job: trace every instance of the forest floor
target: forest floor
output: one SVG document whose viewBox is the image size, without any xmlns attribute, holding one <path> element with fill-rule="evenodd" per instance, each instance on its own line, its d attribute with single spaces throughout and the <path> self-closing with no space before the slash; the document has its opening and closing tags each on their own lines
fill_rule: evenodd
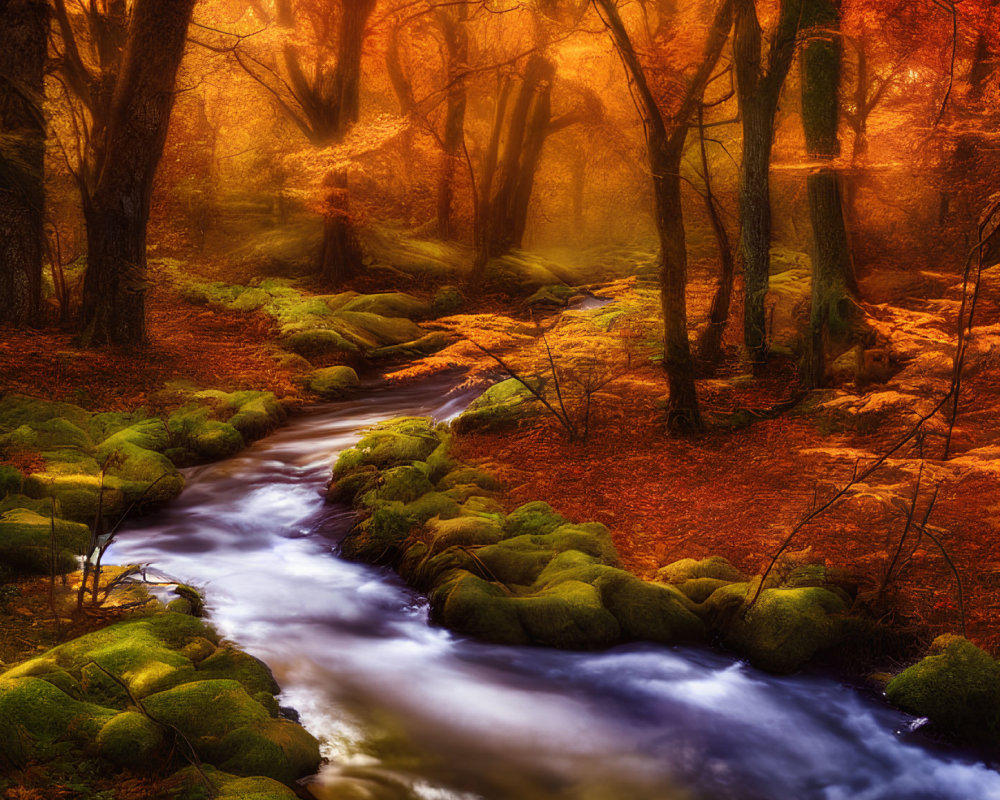
<svg viewBox="0 0 1000 800">
<path fill-rule="evenodd" d="M 524 309 L 480 308 L 440 323 L 498 354 L 522 374 L 548 375 L 547 341 L 564 380 L 571 415 L 582 415 L 582 399 L 570 397 L 571 378 L 594 389 L 587 442 L 571 442 L 553 416 L 534 416 L 515 431 L 461 436 L 458 456 L 491 467 L 509 486 L 504 499 L 511 506 L 542 498 L 570 519 L 599 521 L 609 526 L 626 566 L 644 578 L 676 559 L 721 554 L 747 573 L 760 573 L 793 525 L 816 504 L 824 501 L 913 426 L 917 413 L 946 391 L 957 303 L 954 276 L 924 274 L 919 298 L 888 295 L 889 277 L 866 280 L 867 313 L 897 371 L 887 384 L 845 385 L 814 394 L 788 412 L 767 413 L 800 392 L 797 369 L 790 359 L 776 356 L 762 375 L 750 380 L 730 330 L 726 358 L 713 375 L 699 379 L 700 401 L 710 423 L 704 433 L 689 437 L 668 436 L 663 425 L 664 375 L 654 359 L 659 334 L 654 289 L 625 279 L 603 289 L 628 311 L 599 327 L 570 311 L 542 339 Z M 879 606 L 894 623 L 923 626 L 931 633 L 961 629 L 958 594 L 948 558 L 960 576 L 968 636 L 994 653 L 1000 650 L 1000 558 L 994 546 L 1000 521 L 1000 447 L 994 452 L 1000 427 L 1000 335 L 993 325 L 981 328 L 965 385 L 951 461 L 940 460 L 940 426 L 904 449 L 850 496 L 801 531 L 790 548 L 796 558 L 848 570 L 869 597 L 879 585 L 903 532 L 917 474 L 922 476 L 915 518 L 920 518 L 937 491 L 928 525 L 947 550 L 946 560 L 931 540 L 910 532 L 902 550 L 906 566 L 889 585 Z M 220 311 L 185 303 L 172 289 L 160 287 L 150 292 L 150 347 L 138 352 L 75 349 L 69 333 L 54 329 L 21 333 L 5 330 L 0 342 L 0 389 L 79 403 L 93 409 L 122 409 L 152 403 L 165 382 L 183 380 L 203 387 L 264 389 L 293 402 L 305 399 L 292 371 L 272 358 L 275 327 L 264 315 Z M 2 659 L 28 654 L 47 640 L 42 584 L 9 601 Z M 489 357 L 466 341 L 394 374 L 399 381 L 458 366 L 469 369 L 469 381 L 503 374 Z M 704 319 L 713 284 L 707 271 L 693 271 L 690 319 Z M 995 320 L 1000 298 L 987 290 L 980 301 L 980 319 Z"/>
</svg>

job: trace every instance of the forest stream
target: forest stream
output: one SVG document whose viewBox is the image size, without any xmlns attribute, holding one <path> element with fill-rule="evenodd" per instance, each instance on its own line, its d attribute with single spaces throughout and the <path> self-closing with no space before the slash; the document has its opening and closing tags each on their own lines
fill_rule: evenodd
<svg viewBox="0 0 1000 800">
<path fill-rule="evenodd" d="M 205 588 L 212 621 L 222 634 L 268 663 L 283 688 L 282 703 L 296 709 L 307 729 L 324 741 L 328 763 L 313 789 L 321 797 L 631 800 L 689 797 L 743 800 L 1000 799 L 1000 775 L 961 752 L 936 748 L 914 732 L 920 722 L 821 673 L 776 678 L 709 649 L 631 645 L 600 652 L 567 652 L 538 648 L 498 646 L 462 639 L 427 623 L 427 602 L 388 570 L 338 559 L 337 543 L 351 525 L 351 510 L 325 505 L 322 495 L 336 453 L 352 445 L 366 426 L 397 415 L 430 415 L 446 421 L 470 399 L 440 380 L 413 386 L 375 389 L 363 400 L 315 406 L 275 434 L 228 460 L 187 470 L 188 488 L 176 502 L 152 516 L 131 522 L 112 548 L 108 562 L 150 564 L 147 573 Z"/>
</svg>

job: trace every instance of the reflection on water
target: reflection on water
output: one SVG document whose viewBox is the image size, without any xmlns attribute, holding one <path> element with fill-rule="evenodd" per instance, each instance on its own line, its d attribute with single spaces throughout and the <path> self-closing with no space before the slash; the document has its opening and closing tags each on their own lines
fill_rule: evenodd
<svg viewBox="0 0 1000 800">
<path fill-rule="evenodd" d="M 569 653 L 537 648 L 501 647 L 465 640 L 428 625 L 426 603 L 388 571 L 337 559 L 336 543 L 351 523 L 346 509 L 324 506 L 322 494 L 335 455 L 356 441 L 360 428 L 399 414 L 429 414 L 443 419 L 457 412 L 469 397 L 448 394 L 446 384 L 377 391 L 363 400 L 319 407 L 229 461 L 188 470 L 189 489 L 168 509 L 131 525 L 111 550 L 114 562 L 147 562 L 160 572 L 206 589 L 213 621 L 222 633 L 269 663 L 284 689 L 282 701 L 298 710 L 305 725 L 323 740 L 331 762 L 321 777 L 320 796 L 395 798 L 519 800 L 663 800 L 680 797 L 780 800 L 1000 800 L 1000 776 L 973 761 L 905 739 L 909 718 L 822 676 L 771 677 L 709 650 L 633 645 L 598 653 Z M 354 781 L 351 795 L 339 794 L 346 780 Z"/>
</svg>

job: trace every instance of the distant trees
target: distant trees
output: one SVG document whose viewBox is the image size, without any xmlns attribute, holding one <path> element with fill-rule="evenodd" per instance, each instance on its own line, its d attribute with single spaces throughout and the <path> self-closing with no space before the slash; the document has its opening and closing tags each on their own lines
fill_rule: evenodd
<svg viewBox="0 0 1000 800">
<path fill-rule="evenodd" d="M 78 151 L 75 174 L 81 193 L 87 232 L 87 269 L 83 288 L 82 341 L 87 344 L 135 345 L 146 341 L 146 236 L 154 176 L 161 157 L 174 98 L 176 75 L 185 49 L 187 30 L 196 0 L 137 0 L 130 6 L 122 0 L 108 0 L 70 11 L 63 0 L 54 0 L 61 42 L 60 63 L 63 84 L 74 101 Z"/>
<path fill-rule="evenodd" d="M 50 11 L 46 0 L 10 0 L 0 3 L 0 321 L 23 325 L 34 323 L 38 319 L 42 276 L 44 227 L 44 169 L 46 125 L 43 109 L 44 81 Z"/>
<path fill-rule="evenodd" d="M 315 148 L 323 148 L 341 142 L 359 116 L 362 51 L 368 22 L 377 0 L 275 0 L 273 8 L 258 0 L 251 0 L 250 4 L 259 18 L 266 23 L 275 23 L 286 33 L 278 53 L 237 46 L 232 50 L 240 66 L 270 93 L 276 105 Z M 347 171 L 334 169 L 324 179 L 324 233 L 318 268 L 324 282 L 333 287 L 339 286 L 358 273 L 362 264 L 362 253 L 351 218 Z"/>
</svg>

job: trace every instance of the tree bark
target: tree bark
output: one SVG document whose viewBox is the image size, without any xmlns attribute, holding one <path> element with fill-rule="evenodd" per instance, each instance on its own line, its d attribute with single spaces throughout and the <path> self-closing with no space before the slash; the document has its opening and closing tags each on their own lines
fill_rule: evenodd
<svg viewBox="0 0 1000 800">
<path fill-rule="evenodd" d="M 661 247 L 660 283 L 661 305 L 664 321 L 664 367 L 667 374 L 669 393 L 667 413 L 667 428 L 676 431 L 699 430 L 702 425 L 696 392 L 694 366 L 688 339 L 686 305 L 687 259 L 681 190 L 680 166 L 686 137 L 695 110 L 700 106 L 713 71 L 720 57 L 732 24 L 733 0 L 723 0 L 717 9 L 707 37 L 702 60 L 691 79 L 676 111 L 670 118 L 670 128 L 649 86 L 644 69 L 613 0 L 596 0 L 616 47 L 633 82 L 636 100 L 644 122 L 653 183 L 657 229 Z"/>
<path fill-rule="evenodd" d="M 137 0 L 111 101 L 110 114 L 101 139 L 95 142 L 95 184 L 85 193 L 84 208 L 88 237 L 88 266 L 83 289 L 83 343 L 91 344 L 137 345 L 146 342 L 145 296 L 147 287 L 146 264 L 146 231 L 155 172 L 163 151 L 173 101 L 176 76 L 184 51 L 187 31 L 195 0 Z"/>
<path fill-rule="evenodd" d="M 12 0 L 0 12 L 0 133 L 4 138 L 0 143 L 0 321 L 20 326 L 35 323 L 39 315 L 44 241 L 44 166 L 46 127 L 42 106 L 49 20 L 48 6 L 44 0 Z"/>
<path fill-rule="evenodd" d="M 324 283 L 332 288 L 338 288 L 361 272 L 363 257 L 360 244 L 350 216 L 349 204 L 348 179 L 346 169 L 327 176 L 325 183 L 329 190 L 326 200 L 326 209 L 324 217 L 324 234 L 320 262 L 320 274 Z"/>
<path fill-rule="evenodd" d="M 856 306 L 853 290 L 855 282 L 838 176 L 831 162 L 841 153 L 838 132 L 839 113 L 838 94 L 841 72 L 841 44 L 839 36 L 839 4 L 834 0 L 806 0 L 806 18 L 812 29 L 810 39 L 802 54 L 802 117 L 808 156 L 823 164 L 806 179 L 813 232 L 811 311 L 805 374 L 806 385 L 817 387 L 824 383 L 827 342 L 831 336 L 843 338 L 849 335 Z"/>
<path fill-rule="evenodd" d="M 743 129 L 743 156 L 740 171 L 739 197 L 740 207 L 740 231 L 739 254 L 745 277 L 744 342 L 753 363 L 760 364 L 766 360 L 767 342 L 765 300 L 769 282 L 771 227 L 771 210 L 769 188 L 769 171 L 774 133 L 774 122 L 782 87 L 792 62 L 803 0 L 783 0 L 777 28 L 769 50 L 766 68 L 762 63 L 762 31 L 757 17 L 755 0 L 737 0 L 734 31 L 734 63 L 737 79 L 737 93 Z"/>
<path fill-rule="evenodd" d="M 467 102 L 467 88 L 461 73 L 467 66 L 469 45 L 465 22 L 467 11 L 466 6 L 461 5 L 454 9 L 442 8 L 437 11 L 436 20 L 444 36 L 446 52 L 446 108 L 442 144 L 442 156 L 437 188 L 437 213 L 438 235 L 443 239 L 449 240 L 456 237 L 452 216 L 455 176 L 464 138 L 464 127 Z"/>
</svg>

